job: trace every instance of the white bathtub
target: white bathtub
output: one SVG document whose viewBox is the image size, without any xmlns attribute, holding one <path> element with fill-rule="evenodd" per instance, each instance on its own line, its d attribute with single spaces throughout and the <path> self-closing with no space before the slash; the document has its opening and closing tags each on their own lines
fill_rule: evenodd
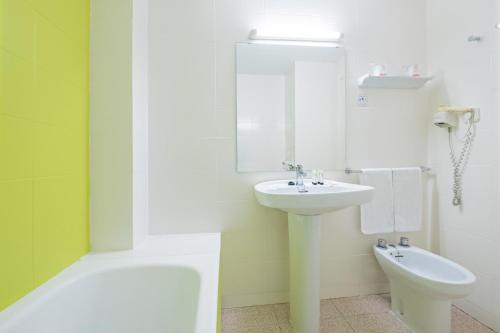
<svg viewBox="0 0 500 333">
<path fill-rule="evenodd" d="M 209 333 L 216 332 L 217 327 L 220 238 L 219 234 L 187 235 L 151 237 L 136 250 L 87 255 L 55 277 L 0 313 L 0 333 Z"/>
</svg>

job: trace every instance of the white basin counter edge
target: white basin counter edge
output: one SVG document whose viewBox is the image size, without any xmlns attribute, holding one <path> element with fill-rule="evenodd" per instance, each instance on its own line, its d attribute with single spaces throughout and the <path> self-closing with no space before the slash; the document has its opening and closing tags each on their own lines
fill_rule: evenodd
<svg viewBox="0 0 500 333">
<path fill-rule="evenodd" d="M 282 210 L 291 213 L 308 216 L 315 215 L 319 215 L 350 206 L 365 203 L 371 200 L 374 188 L 367 186 L 340 182 L 329 180 L 325 180 L 323 185 L 313 185 L 311 179 L 304 179 L 305 188 L 308 192 L 304 193 L 300 193 L 295 185 L 288 185 L 288 180 L 278 180 L 262 182 L 254 186 L 254 188 L 257 199 L 260 204 L 265 206 Z"/>
</svg>

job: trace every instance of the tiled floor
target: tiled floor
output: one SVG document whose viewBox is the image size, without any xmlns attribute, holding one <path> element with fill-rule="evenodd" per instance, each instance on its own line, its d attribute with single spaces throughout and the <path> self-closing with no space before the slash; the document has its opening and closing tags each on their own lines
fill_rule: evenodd
<svg viewBox="0 0 500 333">
<path fill-rule="evenodd" d="M 321 333 L 411 333 L 390 311 L 390 297 L 386 295 L 370 295 L 370 296 L 321 300 Z M 222 320 L 222 333 L 292 333 L 289 322 L 289 304 L 277 304 L 260 306 L 227 309 L 223 309 Z M 452 309 L 452 333 L 494 333 L 490 329 L 457 308 Z"/>
</svg>

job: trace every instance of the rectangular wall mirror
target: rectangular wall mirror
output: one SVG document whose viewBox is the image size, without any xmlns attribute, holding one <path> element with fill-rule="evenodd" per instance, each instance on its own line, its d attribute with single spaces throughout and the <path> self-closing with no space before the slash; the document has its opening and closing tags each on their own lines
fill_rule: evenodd
<svg viewBox="0 0 500 333">
<path fill-rule="evenodd" d="M 237 168 L 239 172 L 282 171 L 282 161 L 288 161 L 303 164 L 306 169 L 315 169 L 332 170 L 345 168 L 345 57 L 343 48 L 330 46 L 246 43 L 238 43 L 236 47 L 237 61 Z"/>
</svg>

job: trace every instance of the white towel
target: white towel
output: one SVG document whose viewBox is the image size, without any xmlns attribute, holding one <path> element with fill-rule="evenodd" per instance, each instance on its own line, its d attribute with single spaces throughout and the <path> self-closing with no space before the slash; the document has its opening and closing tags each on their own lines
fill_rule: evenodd
<svg viewBox="0 0 500 333">
<path fill-rule="evenodd" d="M 394 210 L 395 218 L 395 230 L 400 232 L 419 231 L 422 227 L 422 189 L 421 176 L 422 172 L 420 168 L 415 167 L 413 168 L 397 168 L 393 169 Z"/>
<path fill-rule="evenodd" d="M 362 185 L 371 186 L 375 188 L 373 198 L 371 202 L 361 205 L 361 229 L 364 234 L 389 233 L 394 231 L 394 214 L 392 176 L 392 169 L 363 169 L 359 179 Z"/>
</svg>

